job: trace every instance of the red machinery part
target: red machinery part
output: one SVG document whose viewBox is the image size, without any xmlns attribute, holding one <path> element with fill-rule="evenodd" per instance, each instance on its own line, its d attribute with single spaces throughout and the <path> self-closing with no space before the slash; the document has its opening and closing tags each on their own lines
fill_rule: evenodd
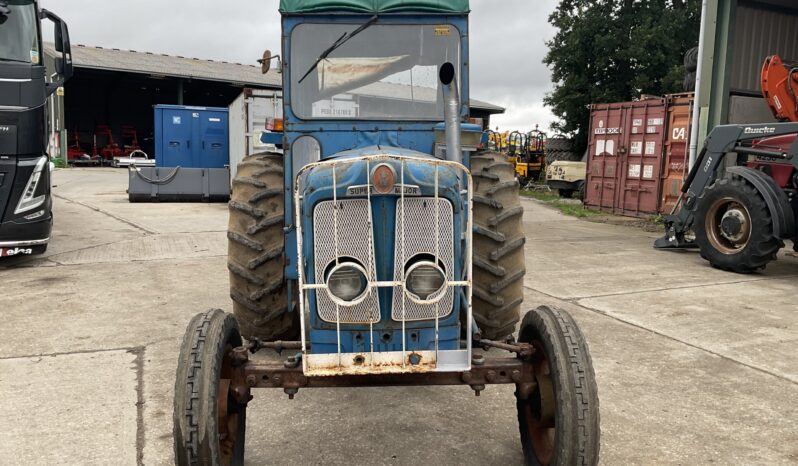
<svg viewBox="0 0 798 466">
<path fill-rule="evenodd" d="M 777 54 L 767 57 L 763 65 L 761 76 L 761 85 L 763 94 L 775 118 L 781 121 L 787 121 L 798 122 L 798 76 L 798 66 L 791 64 L 785 64 Z"/>
<path fill-rule="evenodd" d="M 781 163 L 775 160 L 771 160 L 761 157 L 756 157 L 752 160 L 749 160 L 745 165 L 749 167 L 763 172 L 772 177 L 777 184 L 782 188 L 786 188 L 790 185 L 794 167 L 790 164 Z M 778 152 L 788 153 L 798 135 L 794 134 L 778 136 L 763 139 L 754 142 L 753 147 Z"/>
<path fill-rule="evenodd" d="M 100 153 L 103 159 L 112 160 L 113 158 L 122 156 L 123 151 L 119 147 L 114 141 L 112 132 L 110 127 L 106 125 L 97 125 L 95 129 L 95 140 L 96 142 L 98 137 L 104 137 L 108 145 L 101 146 Z"/>
<path fill-rule="evenodd" d="M 122 126 L 122 132 L 121 134 L 123 147 L 122 149 L 124 157 L 129 157 L 134 152 L 141 150 L 141 148 L 138 141 L 138 137 L 136 128 L 132 126 Z"/>
</svg>

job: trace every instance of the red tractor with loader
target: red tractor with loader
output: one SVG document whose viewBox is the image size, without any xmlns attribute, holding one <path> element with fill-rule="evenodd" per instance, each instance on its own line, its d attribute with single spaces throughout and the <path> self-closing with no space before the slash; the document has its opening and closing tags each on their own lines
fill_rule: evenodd
<svg viewBox="0 0 798 466">
<path fill-rule="evenodd" d="M 710 133 L 698 158 L 683 186 L 679 212 L 665 218 L 666 235 L 656 241 L 655 248 L 666 249 L 698 247 L 703 258 L 716 268 L 741 273 L 751 273 L 765 268 L 785 245 L 784 241 L 792 240 L 794 249 L 798 252 L 798 231 L 795 220 L 798 213 L 798 65 L 786 63 L 774 55 L 765 60 L 761 75 L 763 95 L 779 123 L 718 126 Z M 736 156 L 736 165 L 722 169 L 729 155 Z"/>
</svg>

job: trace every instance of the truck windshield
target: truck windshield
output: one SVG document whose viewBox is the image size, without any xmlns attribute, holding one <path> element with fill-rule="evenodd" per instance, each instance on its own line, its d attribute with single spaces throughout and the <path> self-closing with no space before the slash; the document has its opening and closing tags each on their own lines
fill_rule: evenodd
<svg viewBox="0 0 798 466">
<path fill-rule="evenodd" d="M 36 7 L 32 0 L 0 0 L 0 61 L 22 62 L 36 64 L 40 64 L 40 49 L 38 41 L 38 23 Z"/>
<path fill-rule="evenodd" d="M 361 24 L 316 24 L 306 23 L 295 27 L 291 39 L 291 101 L 294 114 L 305 119 L 333 119 L 438 120 L 443 119 L 443 99 L 438 80 L 438 67 L 448 61 L 461 68 L 460 32 L 452 25 L 418 25 L 374 24 L 338 47 L 314 67 L 314 63 L 330 45 L 346 34 L 357 28 Z M 308 68 L 311 73 L 302 79 Z"/>
</svg>

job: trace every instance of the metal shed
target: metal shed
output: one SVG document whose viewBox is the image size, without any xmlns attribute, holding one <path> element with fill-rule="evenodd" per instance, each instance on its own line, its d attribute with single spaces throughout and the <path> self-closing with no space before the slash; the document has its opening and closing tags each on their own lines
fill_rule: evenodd
<svg viewBox="0 0 798 466">
<path fill-rule="evenodd" d="M 798 62 L 798 2 L 790 0 L 704 0 L 702 18 L 696 110 L 693 120 L 693 128 L 698 127 L 697 137 L 691 141 L 691 162 L 695 160 L 695 151 L 702 143 L 709 131 L 717 125 L 729 123 L 759 123 L 773 121 L 773 117 L 762 97 L 759 80 L 762 63 L 768 55 L 778 54 L 785 60 Z"/>
</svg>

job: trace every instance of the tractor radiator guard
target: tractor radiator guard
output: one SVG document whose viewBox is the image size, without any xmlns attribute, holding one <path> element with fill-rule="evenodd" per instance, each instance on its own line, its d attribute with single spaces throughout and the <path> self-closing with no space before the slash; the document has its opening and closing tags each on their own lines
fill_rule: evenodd
<svg viewBox="0 0 798 466">
<path fill-rule="evenodd" d="M 297 175 L 294 192 L 294 205 L 299 271 L 298 287 L 302 334 L 302 368 L 306 376 L 320 376 L 465 371 L 470 368 L 472 352 L 471 331 L 466 332 L 466 348 L 460 348 L 460 324 L 469 330 L 474 326 L 471 309 L 472 277 L 472 199 L 473 185 L 470 172 L 464 165 L 431 157 L 393 154 L 387 150 L 377 154 L 334 159 L 307 165 Z M 338 266 L 341 258 L 360 265 L 366 284 L 360 298 L 343 302 L 330 292 L 327 270 Z M 441 264 L 443 287 L 422 299 L 407 290 L 411 259 L 422 254 L 435 264 Z M 392 238 L 375 240 L 375 223 L 373 211 L 379 216 L 378 222 L 393 222 Z M 390 214 L 380 211 L 379 198 L 391 200 L 394 210 Z M 390 255 L 392 272 L 385 267 L 385 255 Z M 461 308 L 466 322 L 459 322 Z"/>
</svg>

